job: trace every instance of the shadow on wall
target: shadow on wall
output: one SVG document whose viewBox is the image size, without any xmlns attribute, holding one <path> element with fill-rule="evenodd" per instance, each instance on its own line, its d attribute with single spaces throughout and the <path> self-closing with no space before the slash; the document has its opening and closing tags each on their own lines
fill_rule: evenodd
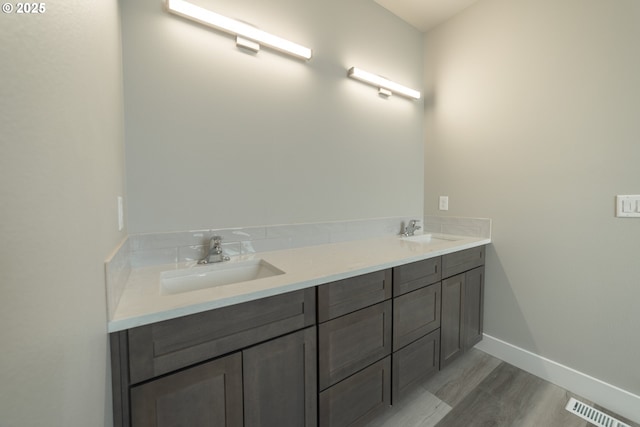
<svg viewBox="0 0 640 427">
<path fill-rule="evenodd" d="M 485 334 L 509 342 L 499 331 L 506 331 L 507 336 L 518 336 L 518 342 L 510 343 L 536 354 L 539 352 L 517 297 L 513 290 L 514 288 L 503 266 L 495 242 L 487 246 L 486 253 L 485 311 L 484 328 Z M 510 319 L 510 325 L 505 325 L 503 319 Z"/>
</svg>

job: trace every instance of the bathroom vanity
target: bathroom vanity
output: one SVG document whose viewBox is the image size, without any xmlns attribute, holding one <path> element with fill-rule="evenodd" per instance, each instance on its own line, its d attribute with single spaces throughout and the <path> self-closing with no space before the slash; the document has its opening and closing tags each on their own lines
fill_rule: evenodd
<svg viewBox="0 0 640 427">
<path fill-rule="evenodd" d="M 301 249 L 285 254 L 275 253 L 263 256 L 286 274 L 256 281 L 254 294 L 227 298 L 221 306 L 200 306 L 197 312 L 171 317 L 171 313 L 142 315 L 117 324 L 119 328 L 110 334 L 112 357 L 115 425 L 119 427 L 176 426 L 341 426 L 362 425 L 373 419 L 419 384 L 458 357 L 482 338 L 485 245 L 488 239 L 457 240 L 439 244 L 405 241 L 396 238 L 370 241 Z M 304 257 L 324 256 L 323 249 L 333 254 L 332 274 L 312 269 L 318 259 L 303 261 Z M 387 256 L 374 261 L 371 249 L 374 244 L 386 245 Z M 295 266 L 308 269 L 309 279 L 301 280 L 303 272 L 295 272 Z M 201 290 L 201 297 L 214 295 L 215 291 Z M 354 254 L 358 244 L 367 255 Z M 336 267 L 342 252 L 343 267 Z M 371 261 L 363 266 L 362 256 Z"/>
</svg>

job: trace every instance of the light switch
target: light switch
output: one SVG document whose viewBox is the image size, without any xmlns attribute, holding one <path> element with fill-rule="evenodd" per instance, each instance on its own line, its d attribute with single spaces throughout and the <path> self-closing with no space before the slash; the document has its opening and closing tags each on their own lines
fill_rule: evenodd
<svg viewBox="0 0 640 427">
<path fill-rule="evenodd" d="M 618 195 L 616 198 L 616 217 L 636 217 L 640 218 L 640 195 Z"/>
</svg>

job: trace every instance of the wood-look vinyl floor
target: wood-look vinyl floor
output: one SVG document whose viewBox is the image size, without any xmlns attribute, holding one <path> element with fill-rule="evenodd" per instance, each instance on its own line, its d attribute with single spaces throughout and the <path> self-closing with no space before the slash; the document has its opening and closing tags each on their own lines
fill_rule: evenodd
<svg viewBox="0 0 640 427">
<path fill-rule="evenodd" d="M 486 427 L 490 426 L 503 427 L 585 427 L 593 425 L 564 409 L 571 396 L 587 404 L 593 404 L 589 401 L 478 350 L 473 349 L 419 387 L 400 402 L 395 402 L 386 414 L 368 425 L 368 427 Z M 633 427 L 640 426 L 602 408 L 595 407 Z"/>
</svg>

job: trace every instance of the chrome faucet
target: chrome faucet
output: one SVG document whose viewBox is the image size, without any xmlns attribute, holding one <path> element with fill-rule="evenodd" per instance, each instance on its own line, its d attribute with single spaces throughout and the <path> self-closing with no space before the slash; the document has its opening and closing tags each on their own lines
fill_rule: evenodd
<svg viewBox="0 0 640 427">
<path fill-rule="evenodd" d="M 221 245 L 222 240 L 221 236 L 216 235 L 211 238 L 209 243 L 209 247 L 208 254 L 202 259 L 198 261 L 198 264 L 203 264 L 216 263 L 230 260 L 230 258 L 224 255 Z"/>
<path fill-rule="evenodd" d="M 411 220 L 409 224 L 409 225 L 404 226 L 404 231 L 402 234 L 403 237 L 413 236 L 416 230 L 423 228 L 419 225 L 417 225 L 418 220 Z"/>
</svg>

